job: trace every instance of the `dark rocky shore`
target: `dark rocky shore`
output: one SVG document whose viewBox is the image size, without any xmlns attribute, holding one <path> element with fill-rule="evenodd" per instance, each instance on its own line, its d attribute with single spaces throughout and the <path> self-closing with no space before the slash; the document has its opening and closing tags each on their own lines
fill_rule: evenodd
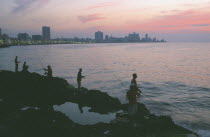
<svg viewBox="0 0 210 137">
<path fill-rule="evenodd" d="M 135 116 L 129 117 L 127 113 L 128 104 L 121 104 L 118 99 L 110 96 L 107 93 L 96 90 L 90 90 L 83 88 L 79 90 L 68 84 L 66 80 L 57 77 L 49 78 L 36 73 L 22 73 L 20 72 L 16 73 L 8 71 L 0 71 L 0 137 L 74 137 L 185 137 L 194 135 L 197 136 L 195 133 L 175 124 L 169 116 L 156 116 L 150 113 L 144 104 L 138 103 L 138 111 Z M 80 105 L 81 106 L 87 106 L 91 108 L 89 111 L 95 112 L 101 114 L 116 113 L 116 119 L 109 123 L 99 123 L 92 125 L 82 125 L 75 123 L 64 114 L 53 109 L 53 105 L 60 105 L 66 102 L 72 102 Z M 123 113 L 117 113 L 120 109 Z M 27 108 L 29 109 L 22 109 Z"/>
<path fill-rule="evenodd" d="M 3 44 L 5 45 L 0 45 L 0 48 L 5 48 L 10 46 L 11 45 L 7 45 Z"/>
</svg>

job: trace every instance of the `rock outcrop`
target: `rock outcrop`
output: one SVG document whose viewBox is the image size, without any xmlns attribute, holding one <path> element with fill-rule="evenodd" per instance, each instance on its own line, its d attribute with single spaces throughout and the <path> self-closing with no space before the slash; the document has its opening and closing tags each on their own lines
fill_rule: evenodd
<svg viewBox="0 0 210 137">
<path fill-rule="evenodd" d="M 169 116 L 156 116 L 150 113 L 144 104 L 138 103 L 138 113 L 131 117 L 127 113 L 128 104 L 121 104 L 118 99 L 110 96 L 106 93 L 98 90 L 89 90 L 84 88 L 76 89 L 65 80 L 61 78 L 55 77 L 49 79 L 45 76 L 40 75 L 36 73 L 22 73 L 20 72 L 16 73 L 8 71 L 0 71 L 0 136 L 11 137 L 49 137 L 103 137 L 187 137 L 187 134 L 193 134 L 197 136 L 195 133 L 175 124 Z M 109 112 L 116 113 L 116 119 L 109 123 L 99 123 L 92 125 L 81 125 L 72 121 L 64 114 L 53 109 L 53 105 L 60 105 L 66 102 L 71 102 L 79 104 L 82 106 L 87 106 L 91 108 L 90 111 L 102 114 L 111 113 Z M 121 113 L 117 112 L 121 109 Z"/>
</svg>

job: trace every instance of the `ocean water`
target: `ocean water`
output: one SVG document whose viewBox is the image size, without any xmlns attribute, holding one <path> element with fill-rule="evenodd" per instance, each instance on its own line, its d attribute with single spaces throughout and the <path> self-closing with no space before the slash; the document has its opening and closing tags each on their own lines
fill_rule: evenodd
<svg viewBox="0 0 210 137">
<path fill-rule="evenodd" d="M 133 72 L 138 74 L 137 82 L 144 94 L 138 101 L 144 103 L 153 114 L 160 115 L 166 115 L 171 116 L 175 123 L 194 131 L 203 137 L 210 137 L 210 43 L 134 43 L 112 44 L 107 44 L 92 44 L 58 45 L 45 45 L 23 46 L 17 46 L 0 49 L 0 70 L 10 70 L 14 71 L 15 66 L 14 61 L 15 55 L 19 56 L 19 60 L 21 61 L 20 68 L 25 60 L 29 66 L 29 71 L 44 74 L 42 67 L 46 67 L 49 63 L 53 70 L 53 75 L 64 78 L 71 84 L 76 86 L 76 77 L 79 68 L 83 68 L 83 75 L 87 75 L 86 76 L 81 85 L 89 89 L 98 89 L 108 93 L 110 95 L 119 98 L 122 103 L 126 103 L 127 101 L 125 95 L 129 87 Z M 103 119 L 102 122 L 109 121 L 113 118 L 113 114 L 101 116 L 94 114 L 87 114 L 87 107 L 85 110 L 86 119 L 82 120 L 80 118 L 76 113 L 72 114 L 68 109 L 69 106 L 79 112 L 74 104 L 67 103 L 61 106 L 55 106 L 55 108 L 72 117 L 79 123 L 85 124 L 90 124 L 93 117 L 99 117 L 99 119 Z M 92 123 L 101 121 L 94 120 Z"/>
</svg>

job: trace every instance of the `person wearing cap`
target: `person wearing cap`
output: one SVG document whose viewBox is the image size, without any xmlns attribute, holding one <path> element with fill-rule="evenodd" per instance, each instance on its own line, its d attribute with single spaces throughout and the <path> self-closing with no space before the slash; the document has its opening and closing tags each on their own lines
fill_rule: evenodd
<svg viewBox="0 0 210 137">
<path fill-rule="evenodd" d="M 46 70 L 45 68 L 43 69 L 47 72 L 44 73 L 49 77 L 47 78 L 52 78 L 52 70 L 50 65 L 48 65 Z"/>
<path fill-rule="evenodd" d="M 84 77 L 85 79 L 85 76 L 82 76 L 82 68 L 80 68 L 78 74 L 77 75 L 77 79 L 78 89 L 82 88 L 81 87 L 81 82 Z"/>
</svg>

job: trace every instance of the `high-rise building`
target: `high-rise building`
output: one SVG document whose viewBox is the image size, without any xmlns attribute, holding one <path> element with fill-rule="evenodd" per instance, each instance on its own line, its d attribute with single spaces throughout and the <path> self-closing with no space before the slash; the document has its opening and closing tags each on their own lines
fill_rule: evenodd
<svg viewBox="0 0 210 137">
<path fill-rule="evenodd" d="M 134 32 L 133 34 L 129 34 L 128 37 L 127 37 L 129 42 L 139 42 L 140 40 L 139 34 L 138 34 Z"/>
<path fill-rule="evenodd" d="M 105 37 L 105 38 L 106 43 L 109 39 L 109 36 L 107 34 Z"/>
<path fill-rule="evenodd" d="M 95 38 L 96 42 L 103 42 L 103 32 L 99 31 L 97 32 L 95 32 Z"/>
<path fill-rule="evenodd" d="M 51 38 L 50 31 L 50 27 L 44 26 L 42 28 L 42 37 L 43 41 L 49 41 Z"/>
<path fill-rule="evenodd" d="M 18 36 L 18 40 L 26 41 L 30 40 L 30 38 L 29 34 L 25 33 L 19 33 Z"/>
<path fill-rule="evenodd" d="M 2 35 L 2 31 L 0 27 L 0 37 Z"/>
<path fill-rule="evenodd" d="M 145 37 L 146 41 L 148 41 L 148 34 L 146 34 Z"/>
<path fill-rule="evenodd" d="M 35 41 L 41 41 L 42 39 L 42 35 L 32 35 L 32 40 Z"/>
</svg>

